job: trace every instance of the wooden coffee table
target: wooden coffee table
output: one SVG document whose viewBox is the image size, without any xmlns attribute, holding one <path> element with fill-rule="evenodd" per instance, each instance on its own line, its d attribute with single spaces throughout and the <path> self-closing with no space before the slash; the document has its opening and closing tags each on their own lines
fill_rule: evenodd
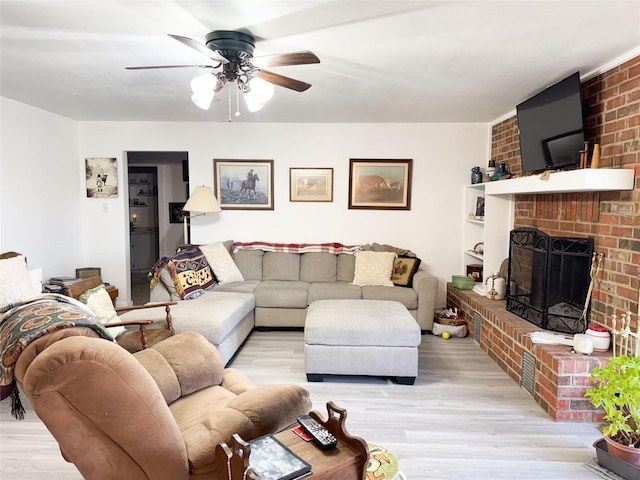
<svg viewBox="0 0 640 480">
<path fill-rule="evenodd" d="M 332 402 L 327 403 L 328 417 L 325 421 L 317 411 L 310 412 L 310 416 L 323 425 L 338 439 L 337 447 L 328 451 L 322 450 L 312 442 L 306 442 L 293 432 L 294 425 L 275 435 L 275 437 L 312 466 L 312 473 L 303 479 L 326 480 L 362 480 L 366 478 L 366 468 L 369 456 L 369 450 L 367 444 L 363 439 L 349 435 L 345 428 L 345 423 L 347 414 L 346 410 L 339 408 Z M 261 480 L 249 469 L 250 446 L 236 434 L 230 447 L 225 444 L 219 445 L 216 449 L 216 462 L 219 466 L 217 476 L 218 480 Z"/>
</svg>

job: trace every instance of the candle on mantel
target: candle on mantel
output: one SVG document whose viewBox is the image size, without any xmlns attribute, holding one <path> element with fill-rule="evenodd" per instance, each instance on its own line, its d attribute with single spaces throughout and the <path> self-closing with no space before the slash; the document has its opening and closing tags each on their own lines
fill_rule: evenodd
<svg viewBox="0 0 640 480">
<path fill-rule="evenodd" d="M 594 144 L 593 154 L 592 155 L 591 168 L 600 168 L 600 145 L 596 143 L 597 144 Z"/>
</svg>

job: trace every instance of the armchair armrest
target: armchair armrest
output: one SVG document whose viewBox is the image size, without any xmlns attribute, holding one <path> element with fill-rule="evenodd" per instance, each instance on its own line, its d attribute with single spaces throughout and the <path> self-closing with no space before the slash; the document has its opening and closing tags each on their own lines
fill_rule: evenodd
<svg viewBox="0 0 640 480">
<path fill-rule="evenodd" d="M 151 308 L 161 307 L 165 307 L 166 314 L 165 318 L 167 325 L 168 330 L 169 330 L 173 336 L 175 333 L 172 323 L 172 319 L 170 311 L 170 307 L 177 304 L 177 302 L 164 302 L 160 303 L 156 303 L 136 306 L 120 307 L 115 308 L 117 314 L 124 313 L 129 311 L 138 310 L 143 310 Z M 139 324 L 140 321 L 129 321 L 133 324 Z M 147 324 L 153 323 L 150 319 Z"/>
<path fill-rule="evenodd" d="M 159 334 L 151 337 L 160 340 L 167 337 L 165 329 L 153 329 L 145 330 L 145 326 L 152 324 L 155 321 L 148 319 L 136 319 L 109 323 L 104 325 L 105 327 L 126 326 L 130 326 L 135 325 L 139 326 L 140 336 L 140 342 L 143 350 L 148 347 L 148 342 L 147 333 Z M 170 311 L 170 307 L 177 304 L 177 302 L 163 302 L 143 305 L 139 306 L 119 307 L 115 309 L 117 314 L 135 310 L 143 310 L 160 307 L 165 307 L 166 314 L 165 319 L 167 325 L 167 329 L 171 336 L 175 335 L 175 331 L 172 324 L 172 319 Z M 126 332 L 119 336 L 117 342 L 130 351 L 135 351 L 139 350 L 139 346 L 131 345 L 129 339 L 125 338 L 128 334 L 132 334 L 134 332 Z"/>
</svg>

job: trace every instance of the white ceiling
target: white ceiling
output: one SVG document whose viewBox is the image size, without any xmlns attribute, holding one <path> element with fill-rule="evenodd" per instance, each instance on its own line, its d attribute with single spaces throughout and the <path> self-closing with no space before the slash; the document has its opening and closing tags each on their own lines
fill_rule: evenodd
<svg viewBox="0 0 640 480">
<path fill-rule="evenodd" d="M 209 111 L 202 111 L 190 102 L 190 79 L 203 71 L 197 68 L 135 71 L 126 71 L 125 66 L 207 63 L 207 58 L 166 35 L 170 33 L 187 36 L 204 43 L 204 36 L 212 30 L 247 28 L 258 38 L 255 56 L 311 49 L 322 61 L 317 65 L 272 68 L 275 72 L 314 84 L 308 91 L 300 93 L 277 87 L 274 97 L 259 113 L 244 112 L 232 121 L 253 122 L 490 122 L 514 110 L 518 103 L 577 70 L 584 76 L 616 59 L 640 52 L 640 0 L 429 1 L 299 0 L 295 1 L 99 0 L 1 0 L 1 95 L 78 120 L 228 121 L 228 85 Z"/>
</svg>

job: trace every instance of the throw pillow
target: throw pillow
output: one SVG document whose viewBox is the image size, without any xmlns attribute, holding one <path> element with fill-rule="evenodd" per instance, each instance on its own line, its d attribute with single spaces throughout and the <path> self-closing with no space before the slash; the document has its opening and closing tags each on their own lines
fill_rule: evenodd
<svg viewBox="0 0 640 480">
<path fill-rule="evenodd" d="M 361 286 L 371 285 L 390 286 L 394 285 L 391 279 L 394 261 L 396 254 L 392 252 L 359 251 L 355 253 L 355 270 L 354 279 L 352 283 Z"/>
<path fill-rule="evenodd" d="M 120 320 L 113 306 L 111 299 L 103 284 L 100 286 L 90 289 L 83 293 L 79 298 L 81 302 L 85 303 L 103 325 L 115 322 L 119 322 Z M 122 326 L 106 328 L 110 334 L 115 338 L 125 332 L 126 328 Z"/>
<path fill-rule="evenodd" d="M 206 245 L 200 247 L 218 280 L 219 284 L 226 284 L 240 282 L 244 281 L 243 275 L 238 268 L 235 263 L 229 252 L 222 242 Z"/>
<path fill-rule="evenodd" d="M 405 256 L 399 256 L 394 261 L 393 271 L 391 279 L 395 286 L 412 287 L 413 278 L 419 267 L 421 262 L 420 258 Z"/>
<path fill-rule="evenodd" d="M 33 296 L 41 291 L 35 291 L 27 268 L 26 259 L 24 255 L 17 256 L 0 260 L 0 307 L 4 307 L 20 301 L 25 298 Z"/>
<path fill-rule="evenodd" d="M 167 261 L 167 267 L 173 280 L 177 292 L 183 300 L 187 300 L 196 298 L 215 286 L 215 278 L 210 265 L 200 248 L 194 248 L 176 254 Z"/>
</svg>

